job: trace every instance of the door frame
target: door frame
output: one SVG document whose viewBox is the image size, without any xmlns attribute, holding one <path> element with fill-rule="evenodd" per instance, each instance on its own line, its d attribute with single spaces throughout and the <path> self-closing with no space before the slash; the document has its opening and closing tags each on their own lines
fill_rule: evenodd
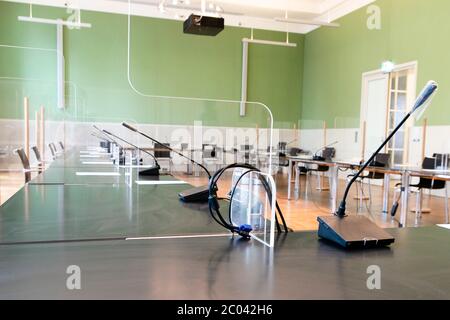
<svg viewBox="0 0 450 320">
<path fill-rule="evenodd" d="M 390 92 L 391 84 L 391 78 L 390 73 L 386 73 L 381 69 L 363 72 L 361 80 L 361 93 L 360 116 L 360 134 L 362 135 L 361 140 L 361 153 L 364 157 L 365 152 L 364 147 L 366 142 L 363 134 L 363 125 L 366 113 L 365 106 L 365 101 L 367 101 L 368 89 L 366 79 L 369 78 L 383 75 L 388 76 L 388 82 L 386 108 L 386 112 L 389 113 L 389 107 L 391 96 Z M 408 79 L 408 84 L 413 89 L 408 90 L 407 103 L 412 105 L 417 93 L 417 82 L 418 68 L 419 66 L 418 61 L 412 61 L 406 63 L 395 65 L 391 73 L 407 70 L 412 70 L 412 74 L 411 79 Z M 406 124 L 405 131 L 404 163 L 409 162 L 410 136 L 410 130 L 414 123 L 414 119 L 409 119 Z M 388 130 L 388 114 L 386 115 L 386 126 L 385 124 L 386 137 Z"/>
</svg>

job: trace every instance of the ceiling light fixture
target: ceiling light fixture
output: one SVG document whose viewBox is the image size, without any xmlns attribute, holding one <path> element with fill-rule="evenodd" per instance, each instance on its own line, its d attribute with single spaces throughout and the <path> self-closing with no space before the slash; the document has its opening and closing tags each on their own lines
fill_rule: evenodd
<svg viewBox="0 0 450 320">
<path fill-rule="evenodd" d="M 327 22 L 319 21 L 308 20 L 298 19 L 294 19 L 288 18 L 290 19 L 282 18 L 275 18 L 275 21 L 282 22 L 290 23 L 294 24 L 311 25 L 317 26 L 332 27 L 336 27 L 334 28 L 340 27 L 340 24 L 336 23 Z"/>
<path fill-rule="evenodd" d="M 18 16 L 18 20 L 24 22 L 40 23 L 43 24 L 61 25 L 69 27 L 78 28 L 90 28 L 93 26 L 89 23 L 82 23 L 81 20 L 81 10 L 78 11 L 78 21 L 74 22 L 75 21 L 70 21 L 59 19 L 55 19 L 39 18 L 33 17 L 33 14 L 32 5 L 30 2 L 29 16 Z"/>
<path fill-rule="evenodd" d="M 270 41 L 266 40 L 253 39 L 243 38 L 241 42 L 258 44 L 269 45 L 281 46 L 290 47 L 297 47 L 297 45 L 296 43 L 286 42 Z"/>
</svg>

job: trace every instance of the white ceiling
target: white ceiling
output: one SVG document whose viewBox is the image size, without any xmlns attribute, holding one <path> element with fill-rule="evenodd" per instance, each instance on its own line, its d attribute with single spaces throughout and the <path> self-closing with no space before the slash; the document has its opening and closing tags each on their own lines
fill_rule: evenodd
<svg viewBox="0 0 450 320">
<path fill-rule="evenodd" d="M 231 14 L 272 19 L 276 17 L 284 17 L 287 10 L 290 18 L 313 18 L 324 14 L 331 9 L 347 1 L 348 0 L 206 0 L 206 12 L 216 12 L 215 8 L 218 6 L 222 9 L 224 14 Z M 145 4 L 158 6 L 162 3 L 167 12 L 179 8 L 188 9 L 192 11 L 200 11 L 202 0 L 131 0 L 136 4 Z M 112 0 L 115 1 L 127 2 L 129 0 Z"/>
<path fill-rule="evenodd" d="M 225 17 L 225 24 L 231 26 L 237 26 L 278 31 L 288 31 L 294 33 L 307 33 L 317 28 L 316 26 L 275 21 L 276 18 L 283 18 L 287 15 L 291 19 L 313 20 L 323 22 L 331 22 L 374 1 L 375 0 L 205 0 L 206 14 L 219 15 Z M 132 14 L 137 15 L 176 20 L 182 20 L 192 13 L 201 13 L 201 0 L 131 0 L 131 6 Z M 72 7 L 90 10 L 127 14 L 128 10 L 128 0 L 32 0 L 33 3 L 55 6 L 63 6 L 67 4 Z M 18 2 L 29 3 L 31 0 L 15 0 Z M 96 21 L 86 21 L 94 24 Z M 160 6 L 162 1 L 164 7 Z"/>
</svg>

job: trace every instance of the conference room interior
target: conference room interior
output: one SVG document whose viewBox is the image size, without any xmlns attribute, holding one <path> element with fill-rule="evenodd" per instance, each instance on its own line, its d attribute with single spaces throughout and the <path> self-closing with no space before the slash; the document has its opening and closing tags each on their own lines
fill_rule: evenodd
<svg viewBox="0 0 450 320">
<path fill-rule="evenodd" d="M 286 275 L 305 278 L 322 256 L 344 262 L 347 257 L 366 267 L 360 254 L 392 269 L 402 254 L 414 255 L 421 266 L 419 249 L 430 255 L 435 241 L 444 242 L 439 250 L 447 248 L 450 227 L 448 201 L 450 135 L 447 42 L 450 25 L 444 13 L 450 10 L 448 0 L 308 0 L 286 1 L 185 0 L 0 1 L 0 274 L 14 275 L 0 280 L 0 298 L 56 298 L 257 299 L 450 298 L 450 290 L 438 278 L 446 279 L 449 262 L 436 251 L 435 276 L 424 270 L 415 275 L 424 282 L 404 277 L 405 288 L 390 277 L 382 290 L 367 290 L 354 269 L 343 277 L 334 269 L 336 280 L 308 291 L 287 282 Z M 221 277 L 238 282 L 231 270 L 218 268 L 221 274 L 199 281 L 199 290 L 191 296 L 186 286 L 174 283 L 181 272 L 193 271 L 196 263 L 236 266 L 234 260 L 206 257 L 217 243 L 223 249 L 230 240 L 242 238 L 252 243 L 246 247 L 234 241 L 225 251 L 231 258 L 246 254 L 262 261 L 249 263 L 249 270 L 260 264 L 264 274 L 265 250 L 292 255 L 298 247 L 314 256 L 306 270 L 295 271 L 274 254 L 274 284 L 251 285 L 238 294 Z M 142 255 L 155 267 L 174 275 L 166 287 L 151 274 L 145 283 L 111 277 L 121 267 L 131 274 Z M 385 242 L 369 233 L 356 240 L 346 238 L 349 226 L 331 234 L 324 231 L 357 217 L 388 237 L 388 249 L 377 251 Z M 66 270 L 52 283 L 52 271 L 78 263 L 95 286 L 85 282 L 82 290 L 64 289 Z M 189 260 L 183 269 L 165 265 L 167 259 Z M 93 250 L 105 251 L 110 260 L 88 259 Z M 48 269 L 33 252 L 39 253 L 56 264 Z M 364 248 L 348 257 L 345 251 L 355 243 Z M 129 290 L 109 292 L 107 282 Z M 195 27 L 195 23 L 221 23 L 225 26 Z M 41 280 L 28 280 L 26 274 L 44 274 Z M 423 283 L 435 289 L 418 294 Z M 170 257 L 159 259 L 158 253 L 163 256 L 167 246 Z M 34 285 L 45 287 L 38 295 Z M 425 240 L 418 250 L 411 246 Z M 188 250 L 196 251 L 187 259 Z M 112 254 L 117 249 L 123 257 Z"/>
</svg>

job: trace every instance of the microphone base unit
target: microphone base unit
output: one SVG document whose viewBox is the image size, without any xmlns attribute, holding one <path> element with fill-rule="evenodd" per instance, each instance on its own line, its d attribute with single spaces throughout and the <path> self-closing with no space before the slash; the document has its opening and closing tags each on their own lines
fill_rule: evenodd
<svg viewBox="0 0 450 320">
<path fill-rule="evenodd" d="M 139 171 L 139 176 L 159 176 L 160 174 L 159 169 L 160 171 L 160 167 L 158 166 L 154 166 L 149 168 L 148 168 L 144 170 Z"/>
<path fill-rule="evenodd" d="M 327 240 L 347 249 L 353 249 L 385 247 L 395 242 L 395 239 L 390 234 L 365 217 L 361 216 L 347 216 L 343 217 L 335 216 L 317 217 L 319 224 L 318 236 L 323 239 Z"/>
<path fill-rule="evenodd" d="M 208 202 L 209 192 L 209 187 L 207 184 L 206 186 L 202 186 L 194 188 L 189 189 L 179 193 L 179 196 L 180 200 L 186 203 L 206 203 Z"/>
</svg>

